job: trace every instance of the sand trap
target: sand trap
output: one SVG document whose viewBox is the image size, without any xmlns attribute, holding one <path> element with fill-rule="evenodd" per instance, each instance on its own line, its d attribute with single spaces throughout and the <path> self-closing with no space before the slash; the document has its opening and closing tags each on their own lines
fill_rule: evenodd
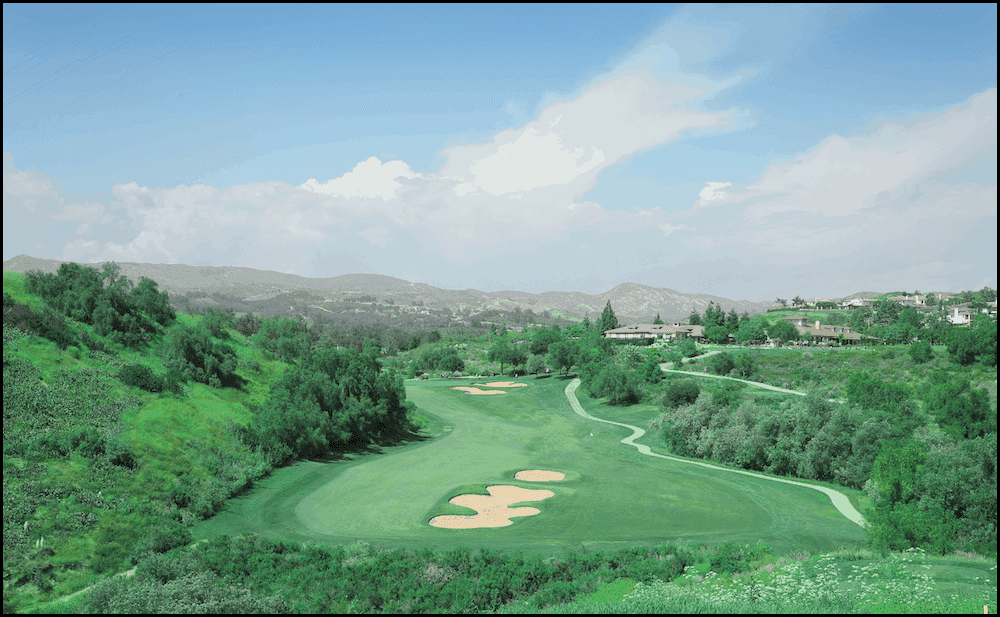
<svg viewBox="0 0 1000 617">
<path fill-rule="evenodd" d="M 439 528 L 462 529 L 509 526 L 514 522 L 509 519 L 514 517 L 538 515 L 541 511 L 532 507 L 508 508 L 509 504 L 527 501 L 539 501 L 554 496 L 553 491 L 525 489 L 513 486 L 487 486 L 488 495 L 462 495 L 452 498 L 449 503 L 477 510 L 477 515 L 443 515 L 432 518 L 428 524 Z"/>
<path fill-rule="evenodd" d="M 524 383 L 520 383 L 505 381 L 500 381 L 496 382 L 492 382 L 484 384 L 480 383 L 472 384 L 476 386 L 499 387 L 518 387 L 527 386 L 528 384 Z"/>
<path fill-rule="evenodd" d="M 502 390 L 481 390 L 476 387 L 454 387 L 450 389 L 462 390 L 472 395 L 484 395 L 501 394 L 505 394 L 506 392 Z"/>
<path fill-rule="evenodd" d="M 529 481 L 559 481 L 565 479 L 565 474 L 558 472 L 539 470 L 523 470 L 516 473 L 514 477 L 518 480 Z"/>
</svg>

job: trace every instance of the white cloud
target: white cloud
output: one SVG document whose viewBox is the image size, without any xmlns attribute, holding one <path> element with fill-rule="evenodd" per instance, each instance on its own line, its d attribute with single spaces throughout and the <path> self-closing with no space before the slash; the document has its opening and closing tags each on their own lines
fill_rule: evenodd
<svg viewBox="0 0 1000 617">
<path fill-rule="evenodd" d="M 996 89 L 991 89 L 970 98 L 968 102 L 922 120 L 908 128 L 898 123 L 886 123 L 873 134 L 844 137 L 833 135 L 793 161 L 773 163 L 754 184 L 746 187 L 729 187 L 719 183 L 710 183 L 702 192 L 696 206 L 728 204 L 746 204 L 745 219 L 762 218 L 796 211 L 815 212 L 827 217 L 840 217 L 894 202 L 899 202 L 922 181 L 971 161 L 996 148 Z"/>
<path fill-rule="evenodd" d="M 544 187 L 560 187 L 558 193 L 573 200 L 594 186 L 600 171 L 634 154 L 680 139 L 687 131 L 732 130 L 743 120 L 736 110 L 716 112 L 699 111 L 696 107 L 710 93 L 706 88 L 689 86 L 683 83 L 659 81 L 648 69 L 635 68 L 606 77 L 592 85 L 579 96 L 568 101 L 554 103 L 543 109 L 538 118 L 521 129 L 502 131 L 489 143 L 449 147 L 442 152 L 446 160 L 438 175 L 459 181 L 452 190 L 460 197 L 472 194 L 479 189 L 492 196 L 519 196 Z"/>
<path fill-rule="evenodd" d="M 365 161 L 358 163 L 351 172 L 347 172 L 342 176 L 321 184 L 312 178 L 298 187 L 321 194 L 339 196 L 350 198 L 363 198 L 368 199 L 381 198 L 384 202 L 392 199 L 396 191 L 401 185 L 395 180 L 400 177 L 410 179 L 417 178 L 422 175 L 412 171 L 408 164 L 398 160 L 390 161 L 384 164 L 376 157 L 372 156 Z"/>
</svg>

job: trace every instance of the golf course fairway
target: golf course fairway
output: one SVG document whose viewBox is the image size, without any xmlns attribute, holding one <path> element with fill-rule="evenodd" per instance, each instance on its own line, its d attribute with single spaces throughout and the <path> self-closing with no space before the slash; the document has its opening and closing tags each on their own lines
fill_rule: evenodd
<svg viewBox="0 0 1000 617">
<path fill-rule="evenodd" d="M 843 515 L 816 486 L 696 464 L 685 460 L 649 456 L 619 442 L 637 439 L 635 424 L 644 425 L 660 411 L 654 406 L 614 407 L 575 393 L 574 381 L 556 376 L 520 378 L 527 386 L 509 389 L 502 395 L 472 396 L 454 388 L 455 380 L 406 381 L 407 396 L 430 421 L 419 440 L 375 452 L 328 461 L 304 461 L 276 471 L 243 496 L 230 500 L 225 510 L 194 528 L 195 539 L 251 533 L 291 542 L 347 543 L 358 539 L 389 546 L 446 550 L 464 546 L 484 546 L 550 554 L 586 547 L 593 550 L 674 543 L 765 542 L 776 549 L 830 550 L 863 539 L 863 529 Z M 476 514 L 475 510 L 448 502 L 459 495 L 488 495 L 487 487 L 499 485 L 549 491 L 554 495 L 538 501 L 517 502 L 517 507 L 534 507 L 538 514 L 515 518 L 509 526 L 451 530 L 428 524 L 435 516 Z M 563 480 L 546 482 L 519 480 L 514 476 L 523 470 L 545 470 L 565 474 Z M 610 420 L 580 416 L 578 395 L 589 410 Z M 622 440 L 626 426 L 634 435 Z"/>
</svg>

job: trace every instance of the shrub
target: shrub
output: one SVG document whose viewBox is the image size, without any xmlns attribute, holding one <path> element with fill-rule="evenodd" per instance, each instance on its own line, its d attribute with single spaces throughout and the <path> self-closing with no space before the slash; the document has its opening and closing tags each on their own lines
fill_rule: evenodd
<svg viewBox="0 0 1000 617">
<path fill-rule="evenodd" d="M 248 313 L 235 320 L 235 328 L 238 332 L 247 337 L 255 335 L 261 328 L 263 320 L 254 313 Z"/>
<path fill-rule="evenodd" d="M 726 352 L 722 352 L 724 353 L 718 354 L 711 359 L 711 368 L 714 373 L 718 375 L 728 375 L 731 371 L 735 369 L 735 363 L 731 355 Z"/>
<path fill-rule="evenodd" d="M 151 393 L 157 393 L 164 390 L 164 380 L 153 373 L 152 369 L 144 365 L 138 364 L 133 365 L 127 365 L 121 368 L 118 374 L 118 379 L 126 385 L 136 387 Z"/>
<path fill-rule="evenodd" d="M 692 404 L 697 400 L 700 393 L 700 388 L 693 380 L 685 379 L 680 380 L 674 380 L 668 387 L 662 402 L 663 406 L 667 408 L 675 408 L 684 405 Z"/>
</svg>

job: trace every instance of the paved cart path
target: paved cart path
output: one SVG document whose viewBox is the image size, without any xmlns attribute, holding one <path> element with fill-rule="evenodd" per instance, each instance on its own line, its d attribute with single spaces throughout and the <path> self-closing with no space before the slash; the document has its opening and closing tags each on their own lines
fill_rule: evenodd
<svg viewBox="0 0 1000 617">
<path fill-rule="evenodd" d="M 580 384 L 580 379 L 576 378 L 567 385 L 565 393 L 574 411 L 579 415 L 587 419 L 619 426 L 633 430 L 633 435 L 621 440 L 621 443 L 635 447 L 643 454 L 677 462 L 701 466 L 706 468 L 740 474 L 772 481 L 808 488 L 819 491 L 829 496 L 833 504 L 841 514 L 859 526 L 865 527 L 865 519 L 853 506 L 847 496 L 833 489 L 801 482 L 768 476 L 748 471 L 725 468 L 706 463 L 667 456 L 652 452 L 647 445 L 633 443 L 647 432 L 643 429 L 626 424 L 597 418 L 586 413 L 583 409 L 575 395 L 576 390 Z"/>
</svg>

